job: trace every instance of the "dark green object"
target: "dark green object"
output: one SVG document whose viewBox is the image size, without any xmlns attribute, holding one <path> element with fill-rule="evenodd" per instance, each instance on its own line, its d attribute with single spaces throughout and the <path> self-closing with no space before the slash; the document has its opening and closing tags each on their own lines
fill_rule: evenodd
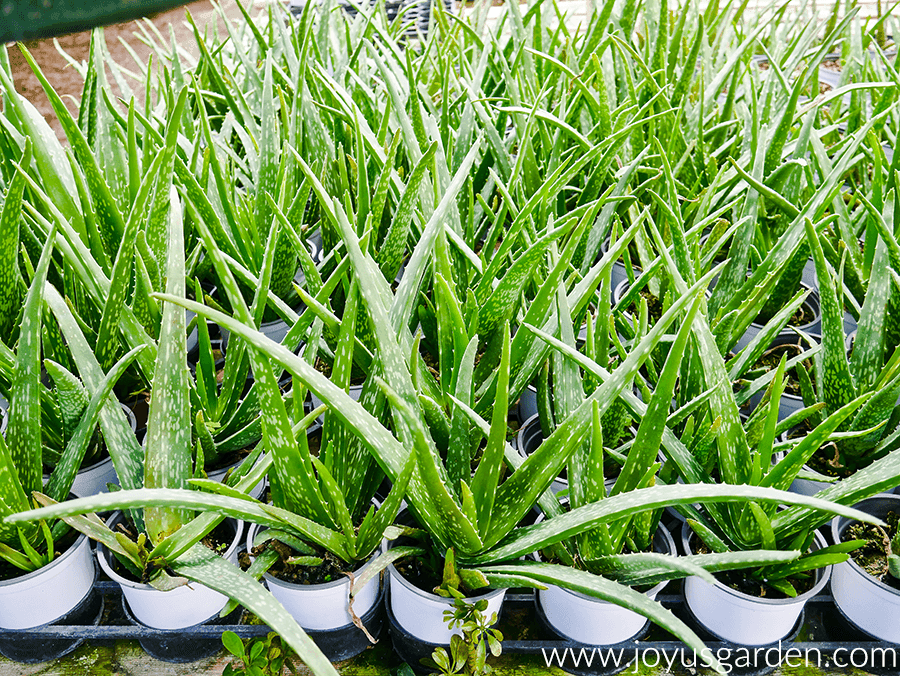
<svg viewBox="0 0 900 676">
<path fill-rule="evenodd" d="M 186 4 L 190 0 L 0 0 L 0 44 L 19 40 L 50 37 L 89 29 L 99 26 L 135 19 Z"/>
</svg>

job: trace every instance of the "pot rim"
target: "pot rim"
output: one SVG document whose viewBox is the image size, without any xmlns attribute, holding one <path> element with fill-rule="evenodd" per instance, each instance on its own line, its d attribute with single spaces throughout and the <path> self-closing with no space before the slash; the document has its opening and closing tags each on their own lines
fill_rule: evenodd
<svg viewBox="0 0 900 676">
<path fill-rule="evenodd" d="M 518 453 L 522 458 L 526 459 L 532 454 L 525 450 L 526 441 L 525 436 L 526 430 L 536 423 L 539 424 L 539 420 L 540 414 L 538 413 L 531 416 L 523 422 L 516 435 L 516 449 Z M 561 475 L 563 470 L 559 474 L 553 479 L 553 483 L 559 483 L 568 486 L 568 478 Z M 618 477 L 618 473 L 613 479 L 605 479 L 605 483 L 615 482 Z M 633 432 L 635 436 L 637 432 L 632 424 L 627 429 Z M 620 443 L 619 448 L 624 444 L 629 442 L 628 441 Z M 608 466 L 604 463 L 604 467 Z M 630 441 L 633 442 L 633 437 Z"/>
<path fill-rule="evenodd" d="M 302 584 L 285 581 L 278 578 L 266 572 L 263 576 L 267 583 L 290 589 L 305 590 L 310 592 L 321 591 L 331 588 L 350 583 L 350 578 L 346 577 L 328 582 L 316 584 Z M 374 559 L 380 554 L 380 549 L 376 547 L 371 556 L 352 571 L 352 575 L 356 576 L 373 563 Z M 269 529 L 268 527 L 257 524 L 252 524 L 247 532 L 247 544 L 251 543 L 261 528 Z"/>
<path fill-rule="evenodd" d="M 396 579 L 405 587 L 419 596 L 448 606 L 453 605 L 454 598 L 442 597 L 417 587 L 407 580 L 395 567 L 392 562 L 387 568 L 392 579 Z M 498 589 L 492 589 L 483 594 L 465 597 L 467 601 L 490 600 L 505 593 L 508 588 L 502 588 Z"/>
<path fill-rule="evenodd" d="M 794 605 L 804 602 L 816 595 L 826 586 L 830 579 L 832 570 L 832 565 L 813 570 L 818 578 L 816 582 L 811 589 L 797 596 L 778 599 L 757 597 L 735 590 L 716 579 L 714 586 L 721 591 L 725 591 L 733 597 L 747 601 L 753 601 L 765 606 Z M 693 553 L 690 544 L 690 540 L 694 533 L 686 521 L 682 526 L 682 540 L 685 550 L 689 554 Z M 814 534 L 814 544 L 818 544 L 818 550 L 828 545 L 820 530 L 816 530 Z"/>
<path fill-rule="evenodd" d="M 618 283 L 612 291 L 611 298 L 610 297 L 612 308 L 616 308 L 625 294 L 632 284 L 630 280 L 626 279 Z M 707 300 L 712 297 L 711 291 L 707 289 L 705 293 Z M 622 313 L 626 312 L 625 308 L 622 308 Z M 634 280 L 637 282 L 638 278 Z M 631 313 L 626 313 L 630 315 L 631 317 Z"/>
<path fill-rule="evenodd" d="M 900 596 L 900 590 L 894 588 L 872 576 L 856 563 L 851 556 L 843 563 L 848 563 L 853 571 L 862 576 L 866 581 L 887 592 L 895 596 Z M 841 516 L 835 516 L 831 523 L 831 528 L 832 536 L 835 542 L 840 542 L 843 533 L 850 525 L 860 522 Z M 899 511 L 900 509 L 900 496 L 889 493 L 880 493 L 865 499 L 854 505 L 854 508 L 861 509 L 864 511 L 865 507 L 859 507 L 870 501 L 886 499 L 890 502 L 895 503 Z"/>
<path fill-rule="evenodd" d="M 808 334 L 808 329 L 821 320 L 821 302 L 819 293 L 817 289 L 802 282 L 798 285 L 803 289 L 810 291 L 800 306 L 809 305 L 814 312 L 814 317 L 812 321 L 797 327 L 786 325 L 781 332 L 797 330 Z M 760 330 L 765 328 L 765 324 L 759 324 L 754 321 L 749 325 Z M 775 339 L 779 338 L 776 335 Z"/>
<path fill-rule="evenodd" d="M 101 542 L 97 542 L 96 552 L 98 560 L 102 569 L 109 577 L 120 585 L 143 591 L 159 591 L 147 583 L 135 582 L 126 578 L 115 571 L 109 560 L 113 554 Z M 226 520 L 234 521 L 236 525 L 235 536 L 229 548 L 222 554 L 222 558 L 227 559 L 239 547 L 245 521 L 226 517 Z M 115 511 L 105 523 L 112 529 L 124 516 L 123 511 Z"/>
<path fill-rule="evenodd" d="M 65 560 L 74 556 L 74 554 L 87 538 L 85 534 L 79 532 L 79 535 L 66 552 L 52 561 L 48 564 L 34 571 L 9 579 L 0 581 L 0 589 L 14 586 L 19 583 L 31 580 L 47 572 L 61 564 Z"/>
</svg>

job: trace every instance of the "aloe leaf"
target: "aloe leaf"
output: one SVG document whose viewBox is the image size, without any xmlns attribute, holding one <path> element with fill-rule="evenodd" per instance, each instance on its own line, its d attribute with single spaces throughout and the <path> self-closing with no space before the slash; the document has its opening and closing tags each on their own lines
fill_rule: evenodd
<svg viewBox="0 0 900 676">
<path fill-rule="evenodd" d="M 710 408 L 713 415 L 722 419 L 722 431 L 717 440 L 719 455 L 719 466 L 722 480 L 729 483 L 744 483 L 749 477 L 751 468 L 749 447 L 740 420 L 739 413 L 720 353 L 705 317 L 699 313 L 693 320 L 694 334 L 707 385 L 716 388 L 710 398 Z M 688 286 L 679 273 L 677 266 L 670 256 L 656 227 L 651 220 L 650 227 L 678 293 L 684 293 Z"/>
<path fill-rule="evenodd" d="M 263 66 L 264 79 L 261 93 L 262 97 L 260 115 L 261 127 L 259 137 L 259 147 L 258 164 L 254 178 L 255 188 L 254 219 L 256 232 L 261 236 L 266 235 L 272 226 L 272 216 L 271 209 L 265 197 L 267 193 L 273 195 L 277 193 L 277 180 L 279 157 L 279 139 L 278 118 L 276 114 L 273 87 L 273 63 L 271 54 L 267 52 Z"/>
<path fill-rule="evenodd" d="M 104 272 L 82 240 L 82 236 L 77 232 L 51 199 L 32 178 L 26 176 L 29 186 L 43 203 L 50 214 L 61 236 L 57 241 L 57 248 L 62 252 L 67 264 L 71 266 L 76 273 L 78 279 L 86 288 L 91 298 L 99 308 L 104 306 L 110 283 Z M 150 348 L 141 352 L 138 361 L 145 378 L 152 378 L 154 364 L 156 357 L 156 343 L 148 334 L 136 316 L 136 312 L 126 306 L 121 310 L 120 329 L 130 347 L 144 344 Z M 54 226 L 31 206 L 26 205 L 45 237 Z"/>
<path fill-rule="evenodd" d="M 31 102 L 17 92 L 9 70 L 0 67 L 0 82 L 5 92 L 5 111 L 4 120 L 15 120 L 17 129 L 31 142 L 35 168 L 41 182 L 52 197 L 53 201 L 71 220 L 72 226 L 78 231 L 84 231 L 83 218 L 73 196 L 78 194 L 71 167 L 66 157 L 64 148 L 47 122 Z M 4 48 L 4 58 L 8 57 Z M 23 164 L 23 168 L 27 170 L 27 166 Z"/>
<path fill-rule="evenodd" d="M 145 443 L 145 465 L 144 486 L 149 489 L 160 488 L 183 488 L 191 473 L 191 430 L 186 341 L 186 323 L 184 309 L 172 303 L 164 304 L 159 347 Z M 184 246 L 183 224 L 179 200 L 175 191 L 171 189 L 168 219 L 167 238 L 166 291 L 174 296 L 183 297 L 185 292 Z M 147 533 L 155 545 L 176 531 L 190 518 L 187 511 L 159 509 L 151 507 L 144 514 Z"/>
<path fill-rule="evenodd" d="M 741 503 L 750 500 L 767 503 L 804 506 L 817 510 L 823 514 L 829 513 L 859 519 L 857 510 L 819 498 L 809 497 L 768 488 L 740 485 L 685 484 L 674 486 L 655 486 L 609 497 L 601 501 L 580 507 L 532 526 L 518 528 L 509 533 L 499 544 L 482 554 L 459 560 L 463 565 L 483 565 L 515 558 L 545 547 L 605 522 L 668 506 L 687 505 L 698 502 L 726 502 Z M 867 522 L 877 521 L 874 517 L 866 516 Z"/>
<path fill-rule="evenodd" d="M 16 357 L 16 367 L 12 381 L 7 438 L 9 452 L 26 495 L 42 489 L 42 451 L 40 390 L 41 352 L 42 295 L 52 256 L 56 235 L 55 228 L 46 240 L 29 289 L 25 297 Z"/>
<path fill-rule="evenodd" d="M 392 486 L 385 500 L 378 509 L 372 509 L 359 527 L 357 545 L 358 556 L 362 559 L 369 555 L 384 537 L 384 532 L 394 521 L 402 506 L 408 484 L 416 465 L 415 454 L 411 453 L 406 465 L 402 472 Z M 371 513 L 372 519 L 368 518 Z"/>
<path fill-rule="evenodd" d="M 727 673 L 713 656 L 711 652 L 689 627 L 668 610 L 644 594 L 629 587 L 590 573 L 558 565 L 528 562 L 523 562 L 518 564 L 484 567 L 480 569 L 490 581 L 503 585 L 503 575 L 509 575 L 534 580 L 538 583 L 557 586 L 591 596 L 607 602 L 612 603 L 647 617 L 655 623 L 680 639 L 697 654 L 703 656 L 704 660 L 719 673 Z"/>
<path fill-rule="evenodd" d="M 291 372 L 296 380 L 305 384 L 351 430 L 376 457 L 389 476 L 396 478 L 402 470 L 408 457 L 408 452 L 381 423 L 345 392 L 332 383 L 301 357 L 262 335 L 257 330 L 207 306 L 175 297 L 160 295 L 161 299 L 181 304 L 188 309 L 206 317 L 240 337 Z"/>
<path fill-rule="evenodd" d="M 709 573 L 713 573 L 744 569 L 753 569 L 792 561 L 800 556 L 800 551 L 758 550 L 750 551 L 731 551 L 719 553 L 700 554 L 677 557 L 684 563 L 688 563 L 690 568 L 701 568 Z M 663 561 L 656 567 L 652 559 L 645 564 L 625 570 L 617 570 L 613 579 L 623 584 L 636 585 L 654 585 L 660 582 L 680 578 L 679 571 L 667 565 L 668 561 Z M 647 555 L 619 555 L 622 558 Z M 602 573 L 606 578 L 611 576 L 607 573 Z"/>
<path fill-rule="evenodd" d="M 172 181 L 178 135 L 182 122 L 182 113 L 185 107 L 188 93 L 186 87 L 182 87 L 174 104 L 166 124 L 165 138 L 161 154 L 162 158 L 154 189 L 150 210 L 143 233 L 149 247 L 161 268 L 165 267 L 167 256 L 166 242 L 168 235 L 169 202 L 172 198 Z M 162 277 L 158 288 L 162 288 Z"/>
<path fill-rule="evenodd" d="M 120 491 L 72 500 L 8 517 L 8 523 L 15 523 L 121 509 L 154 507 L 183 509 L 212 512 L 215 519 L 229 517 L 245 520 L 265 526 L 297 532 L 303 537 L 331 551 L 341 558 L 346 558 L 342 535 L 286 510 L 243 499 L 183 489 L 138 489 L 129 491 Z M 161 557 L 170 561 L 182 552 L 165 543 L 175 539 L 177 535 L 158 545 L 151 553 L 151 557 Z M 206 533 L 194 533 L 195 542 L 199 541 Z M 186 551 L 185 543 L 178 543 Z M 216 522 L 207 527 L 212 530 Z"/>
<path fill-rule="evenodd" d="M 440 471 L 443 467 L 438 460 L 421 422 L 407 404 L 385 383 L 379 379 L 379 384 L 384 391 L 395 413 L 404 422 L 413 441 L 413 451 L 417 460 L 417 467 L 421 482 L 428 492 L 430 498 L 426 508 L 438 514 L 438 518 L 431 523 L 430 531 L 437 540 L 450 543 L 459 547 L 461 551 L 480 551 L 483 547 L 483 543 L 479 535 L 477 523 L 471 522 L 448 489 L 446 482 Z"/>
<path fill-rule="evenodd" d="M 817 277 L 819 281 L 822 318 L 822 379 L 823 389 L 820 396 L 825 403 L 829 412 L 835 412 L 853 399 L 856 394 L 856 390 L 853 384 L 846 356 L 846 349 L 844 341 L 842 303 L 827 265 L 818 236 L 811 223 L 807 220 L 805 226 L 816 267 Z"/>
<path fill-rule="evenodd" d="M 493 508 L 501 473 L 507 430 L 508 393 L 510 356 L 510 344 L 509 327 L 508 323 L 502 333 L 503 339 L 500 364 L 498 370 L 497 397 L 495 401 L 490 433 L 488 437 L 487 444 L 470 485 L 477 512 L 479 536 L 485 538 L 492 519 Z"/>
<path fill-rule="evenodd" d="M 316 676 L 337 676 L 337 672 L 330 662 L 280 603 L 253 578 L 201 545 L 197 545 L 172 563 L 173 570 L 180 575 L 200 583 L 231 598 L 250 610 L 265 623 L 276 631 Z"/>
<path fill-rule="evenodd" d="M 415 206 L 419 198 L 420 190 L 429 167 L 432 163 L 438 145 L 434 142 L 425 152 L 414 168 L 398 203 L 386 235 L 376 258 L 384 277 L 389 281 L 393 281 L 400 268 L 405 250 Z"/>
<path fill-rule="evenodd" d="M 357 237 L 340 206 L 336 204 L 337 223 L 354 267 L 354 271 L 374 329 L 379 350 L 381 366 L 390 386 L 402 408 L 403 414 L 398 421 L 401 437 L 411 443 L 424 443 L 417 451 L 420 470 L 426 467 L 432 480 L 429 486 L 429 497 L 425 497 L 415 475 L 410 484 L 410 498 L 423 519 L 428 514 L 434 517 L 433 523 L 439 522 L 435 501 L 441 501 L 441 510 L 448 520 L 444 525 L 444 536 L 465 550 L 480 546 L 480 540 L 458 508 L 450 508 L 456 504 L 446 488 L 446 472 L 439 460 L 433 443 L 422 427 L 419 404 L 413 387 L 409 369 L 402 354 L 382 298 L 377 290 L 379 273 L 374 270 L 374 261 L 363 255 Z M 411 276 L 409 268 L 400 287 Z M 430 474 L 432 466 L 438 477 Z M 449 520 L 457 523 L 451 529 Z"/>
<path fill-rule="evenodd" d="M 144 177 L 135 200 L 132 210 L 124 230 L 122 240 L 113 265 L 108 293 L 103 307 L 100 324 L 97 330 L 96 357 L 102 368 L 107 369 L 112 366 L 119 345 L 118 332 L 119 319 L 125 303 L 132 277 L 132 267 L 134 262 L 136 242 L 141 218 L 143 218 L 149 196 L 165 154 L 164 152 L 154 160 Z"/>
<path fill-rule="evenodd" d="M 859 391 L 866 391 L 874 385 L 878 377 L 884 358 L 885 331 L 884 327 L 886 311 L 891 294 L 889 266 L 886 244 L 879 239 L 876 246 L 870 275 L 850 362 L 850 370 Z M 887 201 L 892 205 L 893 199 Z"/>
<path fill-rule="evenodd" d="M 49 359 L 44 359 L 44 369 L 53 381 L 55 398 L 58 405 L 59 413 L 62 424 L 63 440 L 70 439 L 82 416 L 89 403 L 89 398 L 80 380 L 66 368 Z"/>
<path fill-rule="evenodd" d="M 124 546 L 117 535 L 95 514 L 86 514 L 61 517 L 62 520 L 76 530 L 101 543 L 112 551 L 128 558 L 139 570 L 142 566 L 140 559 L 131 548 Z M 35 493 L 35 501 L 39 504 L 46 507 L 59 503 L 54 499 L 40 493 Z M 129 545 L 134 544 L 125 538 Z"/>
<path fill-rule="evenodd" d="M 82 132 L 62 100 L 53 88 L 27 49 L 20 43 L 20 48 L 25 59 L 40 82 L 49 101 L 74 150 L 80 166 L 85 175 L 99 220 L 100 231 L 108 256 L 112 256 L 118 249 L 124 229 L 124 221 L 110 190 L 99 168 L 97 161 Z"/>
<path fill-rule="evenodd" d="M 24 492 L 6 442 L 0 434 L 0 517 L 22 510 L 26 510 L 31 506 Z M 16 534 L 16 529 L 0 519 L 0 542 L 12 542 Z"/>
<path fill-rule="evenodd" d="M 584 504 L 590 494 L 605 495 L 602 461 L 602 434 L 598 445 L 590 436 L 582 441 L 569 457 L 567 474 L 570 488 L 570 504 L 575 507 Z M 584 385 L 581 380 L 577 364 L 568 359 L 561 352 L 555 352 L 552 357 L 553 377 L 553 413 L 557 422 L 561 422 L 575 411 L 584 400 Z M 560 327 L 560 337 L 571 348 L 575 348 L 575 338 L 572 319 L 568 306 L 565 285 L 561 283 L 557 290 L 557 311 Z M 601 455 L 598 463 L 592 465 L 590 456 L 593 450 Z M 600 412 L 598 407 L 593 416 L 599 425 Z M 497 415 L 496 403 L 493 415 Z"/>
<path fill-rule="evenodd" d="M 529 305 L 521 323 L 543 327 L 549 318 L 550 310 L 560 282 L 568 268 L 583 237 L 591 233 L 586 229 L 592 224 L 594 212 L 590 211 L 581 219 L 581 223 L 572 230 L 568 240 L 556 263 L 552 266 L 546 279 Z M 511 344 L 511 372 L 510 399 L 515 399 L 520 395 L 533 375 L 525 366 L 528 356 L 535 356 L 538 339 L 529 332 L 516 332 Z M 632 226 L 613 247 L 614 251 L 609 252 L 594 268 L 599 267 L 597 278 L 602 277 L 603 272 L 609 269 L 618 252 L 628 243 L 636 231 L 636 227 Z M 493 400 L 493 390 L 496 386 L 495 376 L 485 381 L 480 388 L 484 393 L 479 393 L 480 398 L 486 405 Z"/>
<path fill-rule="evenodd" d="M 249 567 L 245 572 L 247 575 L 255 580 L 259 581 L 267 571 L 279 561 L 279 554 L 273 549 L 267 549 L 260 554 L 254 557 Z M 223 618 L 226 617 L 239 607 L 239 603 L 231 599 L 219 613 L 219 617 Z M 222 638 L 224 644 L 228 632 L 223 632 Z"/>
<path fill-rule="evenodd" d="M 557 228 L 549 232 L 532 245 L 525 253 L 518 257 L 484 301 L 479 312 L 479 335 L 487 336 L 504 321 L 508 320 L 525 283 L 531 276 L 537 264 L 543 257 L 551 242 L 564 235 L 573 228 L 576 222 L 572 221 L 567 225 Z"/>
<path fill-rule="evenodd" d="M 25 187 L 24 168 L 31 163 L 31 141 L 26 140 L 24 152 L 19 165 L 7 189 L 0 218 L 0 333 L 3 342 L 10 343 L 19 309 L 20 285 L 21 276 L 18 269 L 19 225 L 21 217 L 23 192 Z"/>
</svg>

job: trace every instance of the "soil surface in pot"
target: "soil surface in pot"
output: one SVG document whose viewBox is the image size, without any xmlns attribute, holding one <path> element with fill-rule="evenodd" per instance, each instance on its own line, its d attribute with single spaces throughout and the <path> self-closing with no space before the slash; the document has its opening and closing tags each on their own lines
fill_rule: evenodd
<svg viewBox="0 0 900 676">
<path fill-rule="evenodd" d="M 70 529 L 63 537 L 54 542 L 54 560 L 58 559 L 72 547 L 81 533 Z M 30 574 L 0 558 L 0 581 L 7 581 Z M 46 547 L 37 547 L 42 554 L 46 552 Z M 43 536 L 38 536 L 42 539 L 39 544 L 43 544 Z"/>
<path fill-rule="evenodd" d="M 315 551 L 314 556 L 322 559 L 323 563 L 317 566 L 301 565 L 289 563 L 289 559 L 299 555 L 296 551 L 287 545 L 275 540 L 270 540 L 255 548 L 251 552 L 255 557 L 267 550 L 273 550 L 278 554 L 278 561 L 268 570 L 269 574 L 278 579 L 287 582 L 300 585 L 314 585 L 327 583 L 339 580 L 348 579 L 345 572 L 350 570 L 350 566 L 337 557 L 321 548 L 312 546 Z M 249 566 L 249 557 L 243 553 L 240 557 L 242 567 L 245 562 Z"/>
<path fill-rule="evenodd" d="M 816 451 L 806 464 L 815 471 L 826 476 L 838 478 L 845 478 L 853 474 L 853 470 L 841 464 L 837 448 L 833 443 L 829 443 Z M 787 438 L 792 440 L 801 438 L 809 434 L 812 430 L 809 420 L 804 420 L 788 432 Z"/>
<path fill-rule="evenodd" d="M 396 570 L 409 582 L 418 589 L 434 594 L 436 589 L 442 584 L 442 580 L 432 567 L 421 558 L 414 557 L 401 560 L 394 564 Z M 493 591 L 489 589 L 470 590 L 460 589 L 467 598 L 482 596 L 486 592 Z M 440 559 L 439 565 L 442 570 L 444 560 Z"/>
<path fill-rule="evenodd" d="M 801 346 L 794 344 L 779 345 L 768 350 L 756 361 L 748 374 L 749 377 L 754 371 L 768 372 L 776 370 L 780 362 L 783 355 L 787 355 L 787 359 L 789 360 L 801 354 L 804 350 Z M 784 393 L 800 397 L 802 394 L 799 382 L 795 374 L 795 369 L 792 368 L 786 371 L 786 381 Z M 811 363 L 809 360 L 804 363 L 809 370 L 811 367 Z"/>
<path fill-rule="evenodd" d="M 644 288 L 637 293 L 647 301 L 648 311 L 648 318 L 651 324 L 655 324 L 662 316 L 664 312 L 663 301 L 648 291 Z M 637 317 L 638 311 L 637 303 L 632 303 L 625 310 Z"/>
<path fill-rule="evenodd" d="M 393 564 L 399 574 L 416 588 L 429 593 L 436 594 L 436 589 L 440 587 L 443 581 L 442 576 L 444 564 L 444 559 L 436 554 L 426 546 L 428 553 L 422 557 L 407 557 Z M 461 587 L 460 591 L 468 598 L 481 596 L 491 589 L 468 590 Z M 401 537 L 396 542 L 398 546 L 405 545 L 422 546 L 422 543 L 407 537 Z"/>
<path fill-rule="evenodd" d="M 808 466 L 820 474 L 831 477 L 839 478 L 845 478 L 852 475 L 853 471 L 840 463 L 839 455 L 836 448 L 833 444 L 828 444 L 813 455 L 807 463 Z"/>
<path fill-rule="evenodd" d="M 871 524 L 854 523 L 847 528 L 842 536 L 842 541 L 859 540 L 867 541 L 864 546 L 850 553 L 855 563 L 861 567 L 865 572 L 893 589 L 900 591 L 900 581 L 890 574 L 888 566 L 888 553 L 891 539 L 897 534 L 900 515 L 896 512 L 890 511 L 883 520 L 888 525 L 884 528 Z"/>
</svg>

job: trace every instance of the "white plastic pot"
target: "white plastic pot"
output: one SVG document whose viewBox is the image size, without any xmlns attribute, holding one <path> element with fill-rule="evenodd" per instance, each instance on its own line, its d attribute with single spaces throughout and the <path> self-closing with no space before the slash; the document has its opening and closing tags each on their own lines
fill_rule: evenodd
<svg viewBox="0 0 900 676">
<path fill-rule="evenodd" d="M 266 573 L 264 577 L 267 587 L 273 595 L 297 621 L 302 628 L 312 630 L 334 630 L 350 624 L 354 621 L 348 610 L 350 587 L 350 577 L 326 583 L 306 585 L 287 582 Z M 353 611 L 360 618 L 377 603 L 380 587 L 380 576 L 375 576 L 356 596 L 353 603 Z M 259 530 L 259 525 L 250 526 L 247 537 L 247 550 L 251 551 L 253 542 Z M 360 576 L 371 562 L 371 558 L 368 563 L 353 572 L 354 577 Z"/>
<path fill-rule="evenodd" d="M 72 484 L 71 492 L 78 497 L 87 497 L 108 492 L 108 484 L 119 485 L 119 480 L 111 458 L 108 457 L 93 465 L 79 470 Z"/>
<path fill-rule="evenodd" d="M 831 566 L 816 570 L 816 584 L 809 590 L 793 598 L 772 599 L 752 596 L 733 589 L 717 581 L 712 585 L 695 576 L 686 578 L 684 584 L 684 595 L 688 606 L 698 621 L 712 634 L 726 641 L 745 646 L 760 646 L 776 643 L 788 636 L 799 618 L 807 601 L 823 589 L 831 576 Z M 681 533 L 687 553 L 692 553 L 690 546 L 691 528 L 685 524 Z M 826 547 L 825 539 L 816 531 L 813 548 Z"/>
<path fill-rule="evenodd" d="M 820 491 L 833 485 L 831 482 L 821 482 L 810 479 L 798 478 L 792 482 L 790 487 L 788 488 L 789 492 L 795 493 L 807 496 L 814 496 Z M 804 469 L 808 469 L 808 467 L 804 465 Z"/>
<path fill-rule="evenodd" d="M 538 590 L 538 599 L 547 621 L 557 633 L 573 641 L 588 645 L 612 645 L 631 639 L 640 633 L 649 620 L 636 612 L 585 594 L 550 585 L 547 589 Z M 654 539 L 654 548 L 658 551 L 669 554 L 675 553 L 675 546 L 670 533 L 661 524 Z M 653 601 L 669 581 L 663 581 L 646 591 L 646 595 Z"/>
<path fill-rule="evenodd" d="M 241 464 L 242 460 L 218 470 L 211 471 L 207 475 L 209 479 L 220 483 L 224 483 L 227 473 L 236 468 Z M 249 491 L 248 495 L 253 498 L 258 500 L 262 495 L 265 489 L 265 476 Z M 263 453 L 254 465 L 254 468 L 264 457 Z"/>
<path fill-rule="evenodd" d="M 418 640 L 439 645 L 449 645 L 451 638 L 454 634 L 461 635 L 461 629 L 450 630 L 444 618 L 443 612 L 453 608 L 453 599 L 444 598 L 418 588 L 408 581 L 396 569 L 392 563 L 388 568 L 388 573 L 391 610 L 398 624 L 406 631 Z M 469 597 L 468 601 L 472 602 L 483 599 L 488 600 L 488 606 L 484 613 L 485 617 L 491 617 L 493 613 L 499 614 L 505 597 L 506 589 L 499 589 L 480 596 Z"/>
<path fill-rule="evenodd" d="M 57 621 L 78 606 L 90 592 L 95 578 L 95 566 L 88 538 L 81 534 L 68 550 L 48 565 L 34 572 L 0 582 L 0 629 L 26 629 Z"/>
<path fill-rule="evenodd" d="M 834 566 L 831 588 L 835 603 L 841 612 L 855 625 L 868 634 L 878 639 L 900 644 L 900 592 L 868 574 L 851 559 Z M 855 508 L 883 519 L 889 511 L 900 512 L 900 496 L 892 494 L 880 494 L 854 505 Z M 836 517 L 831 524 L 833 540 L 839 543 L 845 530 L 855 522 L 844 517 Z"/>
<path fill-rule="evenodd" d="M 97 553 L 101 568 L 111 579 L 119 584 L 133 616 L 140 622 L 151 628 L 167 630 L 179 629 L 196 625 L 207 621 L 217 615 L 228 602 L 227 597 L 203 585 L 193 582 L 170 591 L 160 591 L 147 584 L 133 581 L 124 577 L 115 571 L 111 562 L 112 554 L 101 544 L 97 544 Z M 244 521 L 232 521 L 235 525 L 235 533 L 233 541 L 222 557 L 236 564 L 239 545 L 244 527 Z M 121 513 L 115 513 L 108 523 L 112 529 L 123 518 Z"/>
</svg>

